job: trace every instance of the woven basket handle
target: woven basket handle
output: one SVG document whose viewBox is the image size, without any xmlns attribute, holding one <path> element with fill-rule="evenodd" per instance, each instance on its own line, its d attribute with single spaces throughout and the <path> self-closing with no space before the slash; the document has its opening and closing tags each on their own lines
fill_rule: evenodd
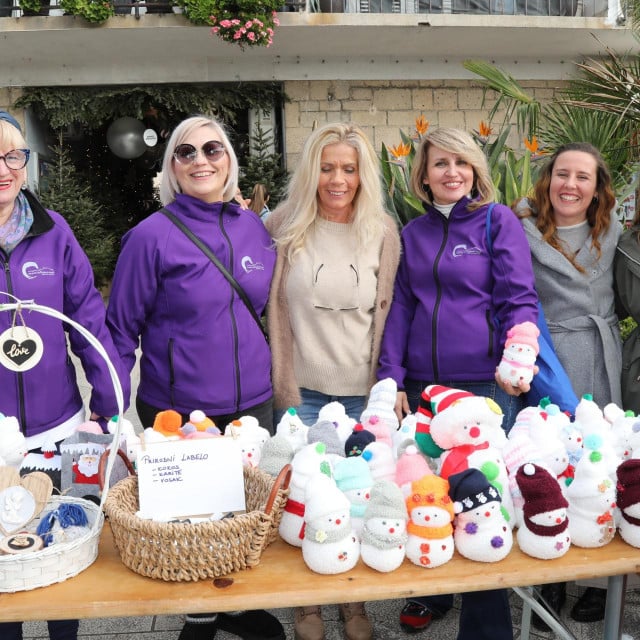
<svg viewBox="0 0 640 640">
<path fill-rule="evenodd" d="M 275 480 L 268 499 L 265 510 L 266 515 L 270 515 L 278 492 L 282 489 L 286 490 L 288 488 L 292 473 L 292 467 L 290 464 L 286 464 L 279 473 Z"/>
<path fill-rule="evenodd" d="M 98 478 L 99 476 L 99 485 L 101 492 L 104 488 L 107 463 L 110 450 L 108 447 L 101 455 L 99 461 Z M 117 449 L 117 454 L 123 461 L 130 475 L 136 475 L 136 473 L 131 462 L 125 452 L 120 448 Z"/>
</svg>

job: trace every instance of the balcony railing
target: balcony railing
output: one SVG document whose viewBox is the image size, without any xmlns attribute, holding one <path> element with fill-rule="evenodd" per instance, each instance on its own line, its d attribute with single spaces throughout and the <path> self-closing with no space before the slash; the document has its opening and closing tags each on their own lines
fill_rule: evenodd
<svg viewBox="0 0 640 640">
<path fill-rule="evenodd" d="M 619 0 L 307 0 L 310 12 L 339 13 L 461 14 L 490 15 L 508 15 L 572 17 L 605 17 L 611 13 L 609 5 L 615 4 L 614 16 L 622 16 L 623 12 L 619 9 Z M 139 18 L 147 13 L 163 13 L 180 12 L 173 2 L 160 0 L 147 2 L 142 1 L 128 2 L 124 0 L 115 0 L 114 5 L 116 14 L 132 14 Z M 0 17 L 20 17 L 30 15 L 21 9 L 19 0 L 0 0 Z M 306 11 L 305 0 L 284 0 L 282 11 Z M 51 0 L 49 6 L 44 7 L 38 15 L 63 15 L 62 10 L 58 6 L 58 0 Z M 43 5 L 49 3 L 44 0 Z"/>
</svg>

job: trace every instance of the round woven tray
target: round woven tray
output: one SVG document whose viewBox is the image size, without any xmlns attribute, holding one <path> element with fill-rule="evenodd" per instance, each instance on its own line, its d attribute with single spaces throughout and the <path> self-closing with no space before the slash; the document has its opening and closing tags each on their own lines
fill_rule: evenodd
<svg viewBox="0 0 640 640">
<path fill-rule="evenodd" d="M 90 501 L 75 497 L 53 496 L 39 515 L 44 516 L 64 503 L 81 505 L 87 515 L 89 528 L 86 534 L 69 542 L 63 542 L 45 548 L 34 553 L 11 555 L 0 555 L 0 592 L 12 592 L 32 589 L 63 581 L 78 574 L 94 562 L 98 553 L 98 544 L 104 518 L 99 506 Z M 30 528 L 36 530 L 40 517 L 29 524 Z"/>
<path fill-rule="evenodd" d="M 288 486 L 291 473 L 291 465 L 286 465 L 276 479 L 259 469 L 244 467 L 246 513 L 222 520 L 194 524 L 157 522 L 140 518 L 135 515 L 139 508 L 137 477 L 133 476 L 121 480 L 110 489 L 104 507 L 113 533 L 115 545 L 125 566 L 143 576 L 170 581 L 194 581 L 221 576 L 257 565 L 264 549 L 276 539 L 280 522 L 289 491 Z"/>
</svg>

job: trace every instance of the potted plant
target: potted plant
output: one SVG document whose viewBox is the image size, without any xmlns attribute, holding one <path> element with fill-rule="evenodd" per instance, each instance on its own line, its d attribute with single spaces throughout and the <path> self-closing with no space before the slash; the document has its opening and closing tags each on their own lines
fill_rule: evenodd
<svg viewBox="0 0 640 640">
<path fill-rule="evenodd" d="M 282 6 L 282 0 L 178 0 L 178 4 L 183 7 L 186 17 L 195 24 L 208 25 L 212 26 L 212 33 L 226 41 L 237 44 L 243 49 L 247 46 L 268 46 L 272 44 L 275 27 L 279 25 L 279 21 L 277 17 L 277 9 Z"/>
<path fill-rule="evenodd" d="M 115 15 L 115 10 L 111 0 L 61 0 L 61 5 L 66 14 L 77 15 L 83 18 L 89 22 L 97 23 L 102 22 Z"/>
</svg>

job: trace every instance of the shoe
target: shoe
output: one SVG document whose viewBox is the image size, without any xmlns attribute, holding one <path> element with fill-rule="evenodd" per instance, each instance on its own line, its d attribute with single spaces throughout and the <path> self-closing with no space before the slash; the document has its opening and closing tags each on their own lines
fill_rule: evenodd
<svg viewBox="0 0 640 640">
<path fill-rule="evenodd" d="M 344 622 L 345 636 L 347 640 L 371 640 L 373 631 L 371 623 L 367 616 L 364 605 L 361 601 L 356 603 L 344 603 L 339 605 L 340 614 Z"/>
<path fill-rule="evenodd" d="M 604 619 L 607 591 L 604 589 L 588 587 L 572 608 L 570 614 L 572 619 L 579 622 L 592 622 L 599 621 Z"/>
<path fill-rule="evenodd" d="M 180 633 L 178 640 L 211 640 L 215 637 L 217 630 L 217 624 L 218 614 L 213 613 L 205 614 L 187 614 L 183 628 Z"/>
<path fill-rule="evenodd" d="M 307 606 L 305 607 L 297 607 L 294 611 L 294 633 L 295 640 L 324 640 L 324 624 L 321 615 L 321 606 Z"/>
<path fill-rule="evenodd" d="M 408 601 L 400 612 L 400 625 L 403 631 L 411 633 L 421 631 L 425 629 L 434 621 L 444 617 L 440 614 L 434 613 L 424 605 L 418 602 Z"/>
<path fill-rule="evenodd" d="M 282 625 L 275 616 L 263 610 L 250 610 L 241 612 L 225 613 L 218 613 L 217 625 L 219 629 L 238 636 L 244 640 L 286 640 L 285 632 Z"/>
<path fill-rule="evenodd" d="M 566 600 L 566 582 L 560 583 L 552 583 L 543 585 L 540 589 L 540 593 L 542 597 L 547 603 L 551 611 L 555 612 L 558 617 Z M 551 627 L 534 611 L 531 618 L 531 623 L 534 628 L 541 631 L 550 631 Z"/>
</svg>

